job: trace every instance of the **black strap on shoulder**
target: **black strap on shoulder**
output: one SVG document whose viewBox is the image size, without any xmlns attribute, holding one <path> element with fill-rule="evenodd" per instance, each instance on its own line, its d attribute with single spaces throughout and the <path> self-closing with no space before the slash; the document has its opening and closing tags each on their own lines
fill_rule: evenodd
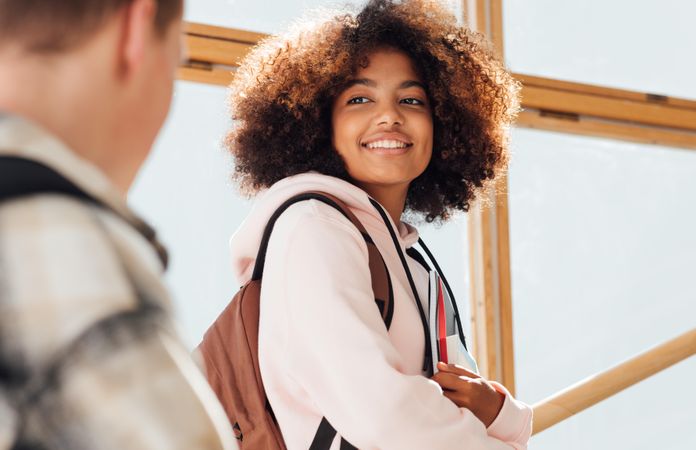
<svg viewBox="0 0 696 450">
<path fill-rule="evenodd" d="M 393 313 L 393 291 L 387 267 L 374 242 L 358 219 L 336 198 L 328 194 L 320 192 L 308 192 L 291 197 L 279 206 L 270 218 L 264 231 L 257 256 L 251 280 L 260 280 L 262 276 L 270 237 L 275 224 L 282 213 L 295 203 L 308 200 L 318 200 L 340 211 L 358 229 L 368 245 L 368 251 L 370 258 L 379 257 L 382 263 L 378 265 L 373 260 L 370 268 L 373 285 L 378 274 L 373 273 L 373 266 L 385 268 L 381 275 L 385 277 L 388 290 L 387 299 L 379 299 L 380 295 L 375 291 L 375 300 L 387 328 L 389 329 Z M 310 450 L 329 450 L 337 434 L 336 430 L 324 416 L 321 421 L 310 447 Z M 341 437 L 340 450 L 358 450 L 351 444 Z M 374 247 L 377 256 L 370 252 L 369 246 Z"/>
<path fill-rule="evenodd" d="M 335 437 L 337 432 L 324 416 L 321 421 L 318 428 L 314 438 L 308 450 L 328 450 Z"/>
<path fill-rule="evenodd" d="M 36 161 L 20 157 L 10 156 L 0 156 L 0 202 L 23 196 L 45 193 L 56 193 L 65 194 L 86 201 L 111 210 L 108 206 L 88 194 L 75 184 L 53 169 Z M 144 222 L 139 221 L 137 231 L 153 246 L 166 269 L 168 259 L 166 250 L 157 240 L 155 231 Z"/>
<path fill-rule="evenodd" d="M 394 305 L 393 296 L 393 289 L 387 266 L 382 256 L 363 225 L 347 207 L 337 198 L 329 194 L 321 192 L 306 192 L 292 197 L 279 206 L 269 219 L 263 234 L 257 255 L 251 280 L 256 281 L 262 278 L 270 236 L 279 217 L 292 205 L 299 202 L 309 200 L 318 200 L 336 209 L 344 215 L 360 232 L 367 245 L 371 278 L 376 303 L 387 329 L 389 329 L 392 321 Z"/>
<path fill-rule="evenodd" d="M 272 215 L 268 221 L 262 237 L 259 249 L 257 255 L 251 280 L 253 281 L 260 280 L 262 277 L 269 242 L 274 226 L 278 219 L 289 207 L 298 202 L 315 199 L 323 202 L 335 208 L 348 218 L 349 218 L 344 209 L 326 196 L 316 193 L 304 193 L 292 197 L 280 205 Z"/>
<path fill-rule="evenodd" d="M 406 254 L 423 266 L 426 271 L 430 272 L 431 270 L 430 266 L 427 263 L 424 257 L 413 247 L 410 247 L 406 249 Z"/>
<path fill-rule="evenodd" d="M 337 433 L 336 431 L 326 418 L 324 417 L 320 423 L 316 434 L 308 450 L 329 450 Z M 356 450 L 358 449 L 344 439 L 341 439 L 340 450 Z"/>
<path fill-rule="evenodd" d="M 7 200 L 17 197 L 47 192 L 62 193 L 95 203 L 95 200 L 74 184 L 52 169 L 35 161 L 23 158 L 7 156 L 0 156 L 0 200 Z"/>
<path fill-rule="evenodd" d="M 343 214 L 360 232 L 367 243 L 374 243 L 362 224 L 355 217 L 343 204 L 332 195 L 321 192 L 316 192 L 312 191 L 296 195 L 290 198 L 281 204 L 270 217 L 264 230 L 257 255 L 251 280 L 253 281 L 261 279 L 264 269 L 267 250 L 271 235 L 276 222 L 279 218 L 288 208 L 296 203 L 309 200 L 318 200 L 334 208 Z"/>
<path fill-rule="evenodd" d="M 341 439 L 340 450 L 358 450 L 357 448 L 344 439 Z"/>
</svg>

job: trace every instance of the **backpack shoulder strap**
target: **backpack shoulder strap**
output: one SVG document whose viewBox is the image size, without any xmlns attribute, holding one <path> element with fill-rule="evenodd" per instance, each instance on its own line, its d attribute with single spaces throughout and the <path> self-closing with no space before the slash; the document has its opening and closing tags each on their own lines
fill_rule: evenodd
<svg viewBox="0 0 696 450">
<path fill-rule="evenodd" d="M 0 202 L 23 196 L 47 192 L 61 193 L 92 202 L 97 202 L 73 183 L 54 170 L 38 162 L 20 157 L 0 156 L 0 198 Z"/>
<path fill-rule="evenodd" d="M 387 329 L 390 328 L 394 309 L 393 290 L 387 267 L 376 245 L 362 223 L 341 200 L 330 194 L 317 191 L 311 191 L 292 197 L 279 206 L 269 220 L 263 234 L 256 260 L 251 281 L 260 280 L 262 277 L 268 245 L 273 228 L 277 220 L 287 208 L 296 203 L 307 200 L 318 200 L 340 211 L 360 232 L 367 245 L 368 253 L 368 261 L 375 301 Z M 319 426 L 309 450 L 329 450 L 337 432 L 324 416 Z M 345 439 L 341 439 L 340 450 L 357 450 L 349 443 Z"/>
<path fill-rule="evenodd" d="M 118 213 L 107 205 L 90 195 L 74 183 L 53 169 L 39 162 L 26 158 L 11 156 L 0 156 L 0 202 L 31 195 L 45 193 L 56 193 L 68 195 Z M 154 248 L 166 269 L 168 259 L 166 250 L 158 241 L 154 230 L 144 222 L 140 221 L 139 225 L 136 229 Z"/>
<path fill-rule="evenodd" d="M 413 247 L 410 247 L 406 249 L 406 251 L 407 255 L 418 262 L 427 272 L 430 272 L 431 270 L 430 266 L 427 263 L 425 259 L 418 250 Z"/>
<path fill-rule="evenodd" d="M 252 280 L 260 280 L 262 276 L 268 245 L 273 228 L 278 218 L 287 208 L 296 203 L 312 199 L 320 201 L 340 211 L 360 232 L 367 245 L 372 286 L 375 297 L 375 301 L 381 314 L 387 329 L 390 327 L 393 315 L 394 304 L 393 297 L 393 289 L 386 264 L 372 239 L 361 222 L 344 203 L 333 195 L 317 191 L 311 191 L 291 197 L 279 206 L 269 220 L 262 237 L 253 272 Z"/>
</svg>

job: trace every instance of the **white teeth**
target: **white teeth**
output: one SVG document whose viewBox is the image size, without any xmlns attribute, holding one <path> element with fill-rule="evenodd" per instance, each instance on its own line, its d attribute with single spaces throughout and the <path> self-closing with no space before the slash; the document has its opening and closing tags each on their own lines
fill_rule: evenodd
<svg viewBox="0 0 696 450">
<path fill-rule="evenodd" d="M 381 140 L 366 144 L 367 147 L 371 149 L 378 148 L 406 148 L 407 144 L 403 142 L 399 141 L 391 140 Z"/>
</svg>

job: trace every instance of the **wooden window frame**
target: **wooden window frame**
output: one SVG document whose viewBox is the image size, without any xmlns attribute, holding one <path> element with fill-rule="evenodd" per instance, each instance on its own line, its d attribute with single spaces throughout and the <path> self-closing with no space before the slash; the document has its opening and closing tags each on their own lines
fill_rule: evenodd
<svg viewBox="0 0 696 450">
<path fill-rule="evenodd" d="M 480 196 L 480 200 L 468 213 L 468 236 L 470 252 L 470 302 L 474 352 L 479 364 L 480 372 L 484 377 L 500 381 L 514 395 L 515 389 L 514 349 L 510 258 L 508 195 L 508 174 L 503 174 Z M 502 0 L 463 0 L 463 9 L 467 26 L 486 35 L 501 58 L 504 54 L 503 39 Z"/>
</svg>

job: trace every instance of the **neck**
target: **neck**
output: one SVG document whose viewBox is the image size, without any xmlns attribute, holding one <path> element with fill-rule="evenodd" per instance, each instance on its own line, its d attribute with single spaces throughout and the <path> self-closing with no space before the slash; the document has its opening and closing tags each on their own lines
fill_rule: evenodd
<svg viewBox="0 0 696 450">
<path fill-rule="evenodd" d="M 400 223 L 402 214 L 404 210 L 409 185 L 390 186 L 374 185 L 369 185 L 361 184 L 360 187 L 383 206 L 396 225 Z"/>
</svg>

